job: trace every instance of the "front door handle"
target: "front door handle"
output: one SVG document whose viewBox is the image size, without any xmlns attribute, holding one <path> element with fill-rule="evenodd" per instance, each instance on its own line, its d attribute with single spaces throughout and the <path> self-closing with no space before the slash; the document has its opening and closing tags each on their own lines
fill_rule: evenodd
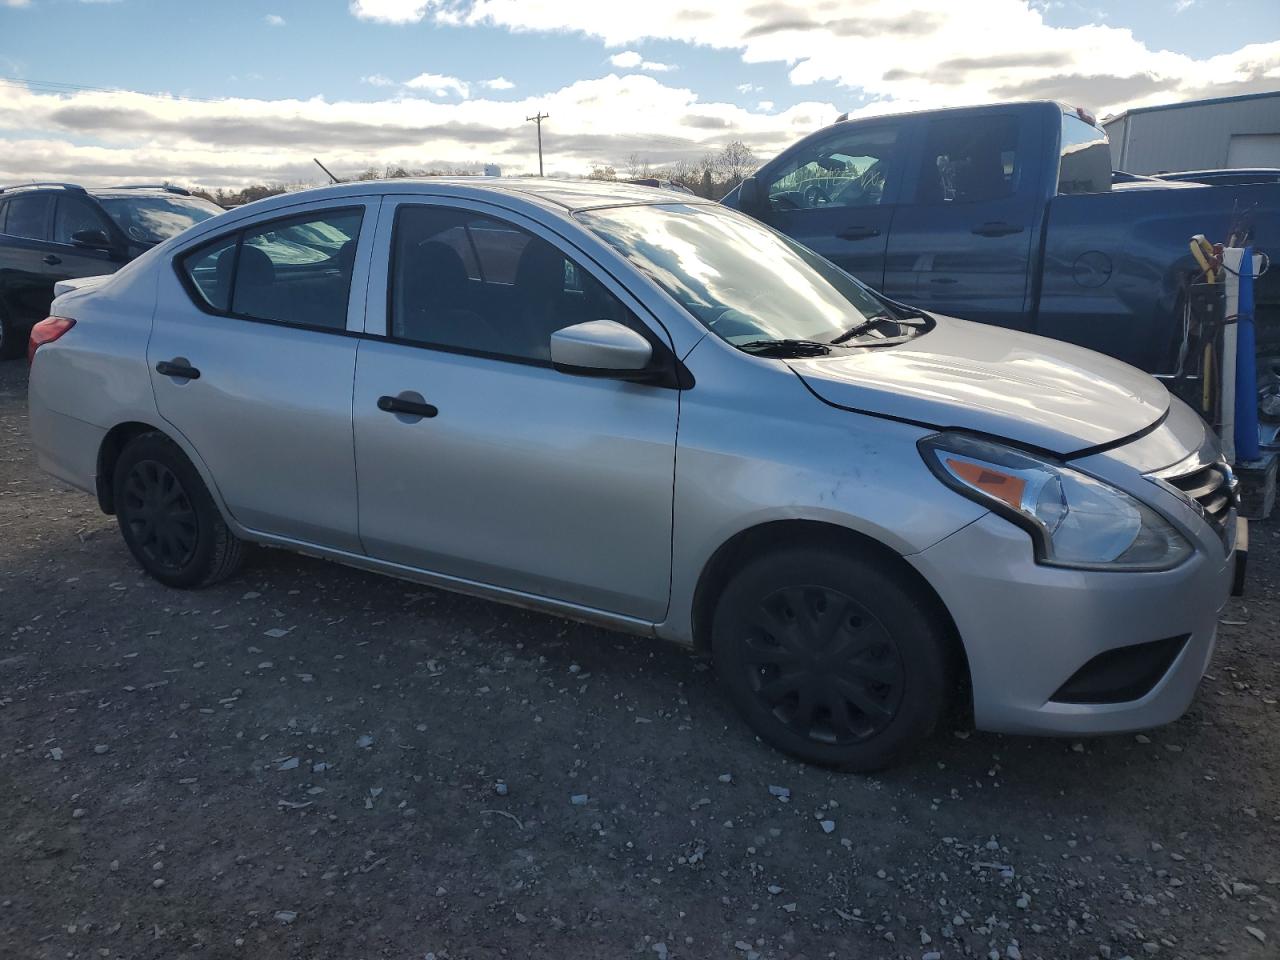
<svg viewBox="0 0 1280 960">
<path fill-rule="evenodd" d="M 413 399 L 404 395 L 396 396 L 385 395 L 378 398 L 377 405 L 381 411 L 418 418 L 434 418 L 438 413 L 438 408 L 419 399 Z"/>
<path fill-rule="evenodd" d="M 1003 222 L 991 221 L 972 228 L 972 234 L 989 237 L 998 237 L 1020 233 L 1024 231 L 1024 226 Z"/>
<path fill-rule="evenodd" d="M 42 258 L 42 262 L 47 265 L 57 265 L 62 263 L 61 258 L 54 254 L 50 253 Z"/>
<path fill-rule="evenodd" d="M 155 368 L 158 374 L 165 376 L 190 380 L 199 379 L 201 375 L 200 371 L 194 367 L 184 358 L 176 358 L 171 361 L 161 361 L 156 364 Z"/>
<path fill-rule="evenodd" d="M 880 235 L 881 231 L 877 227 L 861 225 L 863 226 L 852 226 L 836 234 L 837 238 L 848 240 L 856 240 L 873 238 Z"/>
</svg>

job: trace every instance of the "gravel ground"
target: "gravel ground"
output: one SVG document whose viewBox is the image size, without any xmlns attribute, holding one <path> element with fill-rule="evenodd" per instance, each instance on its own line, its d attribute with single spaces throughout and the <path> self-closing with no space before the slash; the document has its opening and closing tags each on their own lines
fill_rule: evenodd
<svg viewBox="0 0 1280 960">
<path fill-rule="evenodd" d="M 265 549 L 234 580 L 202 592 L 174 592 L 145 579 L 90 496 L 67 490 L 37 471 L 26 435 L 24 363 L 0 363 L 0 956 L 7 958 L 422 957 L 871 958 L 1277 957 L 1280 940 L 1280 713 L 1276 656 L 1280 527 L 1256 525 L 1250 598 L 1228 605 L 1211 674 L 1187 716 L 1167 729 L 1080 742 L 1002 737 L 946 728 L 913 763 L 876 777 L 837 774 L 795 763 L 755 741 L 732 713 L 705 666 L 677 649 Z"/>
</svg>

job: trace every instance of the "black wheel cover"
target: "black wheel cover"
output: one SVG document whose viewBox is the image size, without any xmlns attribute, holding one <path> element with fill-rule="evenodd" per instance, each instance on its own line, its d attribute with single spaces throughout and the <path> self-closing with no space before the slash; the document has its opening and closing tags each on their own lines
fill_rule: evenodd
<svg viewBox="0 0 1280 960">
<path fill-rule="evenodd" d="M 195 553 L 198 541 L 197 515 L 188 495 L 177 476 L 163 462 L 147 459 L 135 463 L 126 478 L 121 512 L 137 548 L 156 566 L 171 571 L 181 571 L 190 563 Z"/>
<path fill-rule="evenodd" d="M 884 729 L 895 718 L 904 693 L 905 673 L 901 655 L 890 633 L 861 603 L 841 592 L 824 586 L 788 586 L 768 595 L 744 617 L 748 629 L 742 643 L 741 661 L 754 696 L 776 719 L 794 732 L 816 742 L 843 746 L 866 741 Z"/>
</svg>

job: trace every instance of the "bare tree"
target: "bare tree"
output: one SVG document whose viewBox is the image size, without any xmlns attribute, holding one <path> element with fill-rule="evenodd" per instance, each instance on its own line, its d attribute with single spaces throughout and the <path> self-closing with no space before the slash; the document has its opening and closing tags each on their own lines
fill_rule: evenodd
<svg viewBox="0 0 1280 960">
<path fill-rule="evenodd" d="M 628 179 L 632 179 L 647 178 L 652 176 L 652 169 L 649 161 L 640 154 L 634 152 L 628 156 L 625 162 L 626 175 Z"/>
<path fill-rule="evenodd" d="M 587 179 L 606 181 L 613 181 L 617 179 L 617 174 L 615 168 L 611 165 L 597 164 L 593 164 Z"/>
<path fill-rule="evenodd" d="M 752 149 L 741 141 L 733 141 L 725 146 L 715 158 L 714 163 L 727 187 L 731 189 L 743 180 L 758 165 Z"/>
</svg>

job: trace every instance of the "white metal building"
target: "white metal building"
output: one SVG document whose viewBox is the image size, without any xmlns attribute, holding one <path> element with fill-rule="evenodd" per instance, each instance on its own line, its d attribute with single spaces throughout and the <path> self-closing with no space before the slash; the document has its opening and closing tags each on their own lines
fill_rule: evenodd
<svg viewBox="0 0 1280 960">
<path fill-rule="evenodd" d="M 1114 168 L 1132 173 L 1147 174 L 1170 171 L 1257 167 L 1280 167 L 1280 90 L 1270 92 L 1131 109 L 1101 122 L 1110 139 Z"/>
</svg>

